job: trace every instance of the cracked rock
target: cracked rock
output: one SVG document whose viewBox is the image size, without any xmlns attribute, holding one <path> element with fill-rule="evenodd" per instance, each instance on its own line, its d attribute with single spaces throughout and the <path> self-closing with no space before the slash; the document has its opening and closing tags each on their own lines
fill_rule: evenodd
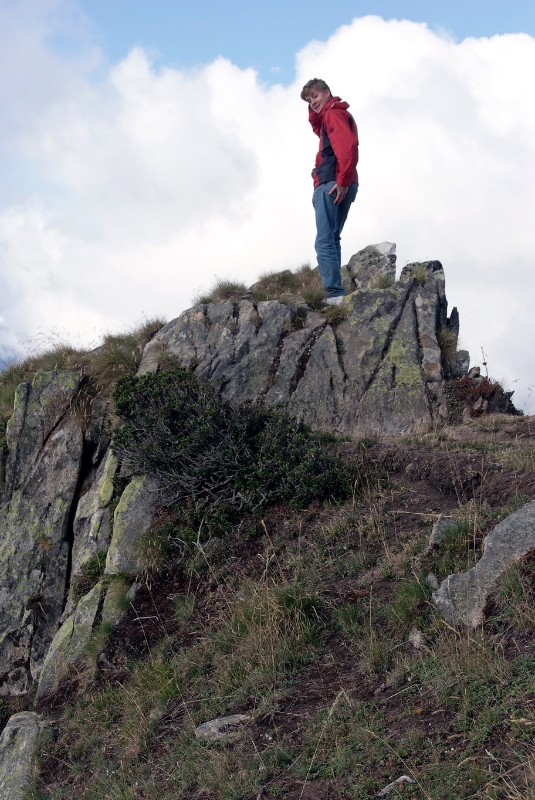
<svg viewBox="0 0 535 800">
<path fill-rule="evenodd" d="M 350 259 L 344 274 L 349 293 L 342 304 L 348 316 L 333 328 L 322 314 L 306 308 L 301 297 L 287 294 L 278 299 L 254 304 L 251 297 L 195 306 L 161 329 L 146 346 L 138 374 L 157 370 L 164 354 L 185 368 L 191 368 L 200 379 L 218 385 L 221 397 L 232 403 L 261 399 L 269 405 L 278 404 L 311 426 L 345 436 L 397 435 L 413 433 L 445 418 L 448 412 L 443 386 L 444 373 L 438 335 L 441 326 L 458 331 L 458 313 L 447 316 L 444 273 L 438 261 L 408 265 L 395 282 L 395 246 L 387 242 L 365 248 Z"/>
</svg>

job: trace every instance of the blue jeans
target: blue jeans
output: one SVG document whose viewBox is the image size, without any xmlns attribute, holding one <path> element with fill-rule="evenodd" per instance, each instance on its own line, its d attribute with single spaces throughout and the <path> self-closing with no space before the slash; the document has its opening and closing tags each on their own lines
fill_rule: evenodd
<svg viewBox="0 0 535 800">
<path fill-rule="evenodd" d="M 351 183 L 345 198 L 338 206 L 334 204 L 335 193 L 329 196 L 329 192 L 335 184 L 334 180 L 319 185 L 314 189 L 313 204 L 315 212 L 317 233 L 315 245 L 320 275 L 327 297 L 335 297 L 345 294 L 341 281 L 341 248 L 340 243 L 341 233 L 351 205 L 355 199 L 358 189 L 358 183 Z"/>
</svg>

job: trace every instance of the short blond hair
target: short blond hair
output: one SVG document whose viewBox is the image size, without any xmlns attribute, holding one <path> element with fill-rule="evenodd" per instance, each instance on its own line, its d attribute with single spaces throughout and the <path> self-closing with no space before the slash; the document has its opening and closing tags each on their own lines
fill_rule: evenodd
<svg viewBox="0 0 535 800">
<path fill-rule="evenodd" d="M 330 88 L 324 80 L 316 78 L 313 78 L 306 83 L 303 88 L 301 92 L 301 98 L 306 101 L 307 98 L 313 90 L 322 91 L 328 91 L 330 94 L 331 92 Z"/>
</svg>

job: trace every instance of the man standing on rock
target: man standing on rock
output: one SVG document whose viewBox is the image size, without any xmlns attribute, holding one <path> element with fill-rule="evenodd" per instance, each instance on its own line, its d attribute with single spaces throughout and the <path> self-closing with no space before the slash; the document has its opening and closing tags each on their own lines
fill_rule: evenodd
<svg viewBox="0 0 535 800">
<path fill-rule="evenodd" d="M 340 236 L 351 205 L 358 191 L 358 177 L 356 167 L 358 160 L 358 136 L 356 122 L 347 110 L 349 105 L 337 96 L 333 97 L 327 84 L 323 80 L 314 78 L 306 83 L 300 97 L 309 104 L 309 120 L 319 139 L 319 149 L 312 174 L 314 181 L 313 205 L 315 210 L 317 233 L 315 244 L 319 270 L 329 306 L 342 303 L 345 294 L 341 281 L 341 255 Z"/>
</svg>

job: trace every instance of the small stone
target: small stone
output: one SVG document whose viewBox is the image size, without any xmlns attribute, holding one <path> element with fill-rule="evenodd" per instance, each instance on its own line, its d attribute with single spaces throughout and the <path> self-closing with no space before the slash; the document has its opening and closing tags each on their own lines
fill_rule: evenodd
<svg viewBox="0 0 535 800">
<path fill-rule="evenodd" d="M 420 630 L 415 627 L 413 627 L 409 633 L 408 640 L 414 648 L 418 650 L 422 648 L 425 644 L 425 640 L 424 636 Z"/>
<path fill-rule="evenodd" d="M 384 797 L 390 794 L 394 790 L 398 787 L 405 783 L 409 783 L 413 784 L 417 782 L 412 778 L 406 775 L 402 775 L 396 780 L 388 785 L 382 790 L 377 793 L 377 797 Z"/>
<path fill-rule="evenodd" d="M 439 588 L 440 583 L 437 577 L 434 573 L 429 573 L 426 579 L 427 582 L 430 587 L 435 591 Z"/>
<path fill-rule="evenodd" d="M 470 359 L 469 352 L 465 350 L 459 350 L 456 355 L 455 376 L 459 377 L 467 374 L 469 370 Z"/>
<path fill-rule="evenodd" d="M 467 376 L 469 379 L 473 379 L 479 377 L 480 375 L 480 367 L 478 366 L 474 366 L 468 371 Z"/>
<path fill-rule="evenodd" d="M 439 545 L 442 540 L 452 529 L 457 527 L 456 521 L 450 518 L 447 518 L 440 516 L 438 520 L 434 523 L 428 546 L 428 552 L 430 552 L 438 549 Z"/>
<path fill-rule="evenodd" d="M 202 724 L 195 729 L 195 734 L 196 738 L 209 742 L 214 742 L 231 741 L 238 738 L 244 726 L 250 721 L 250 716 L 238 714 L 221 718 L 217 718 Z"/>
</svg>

